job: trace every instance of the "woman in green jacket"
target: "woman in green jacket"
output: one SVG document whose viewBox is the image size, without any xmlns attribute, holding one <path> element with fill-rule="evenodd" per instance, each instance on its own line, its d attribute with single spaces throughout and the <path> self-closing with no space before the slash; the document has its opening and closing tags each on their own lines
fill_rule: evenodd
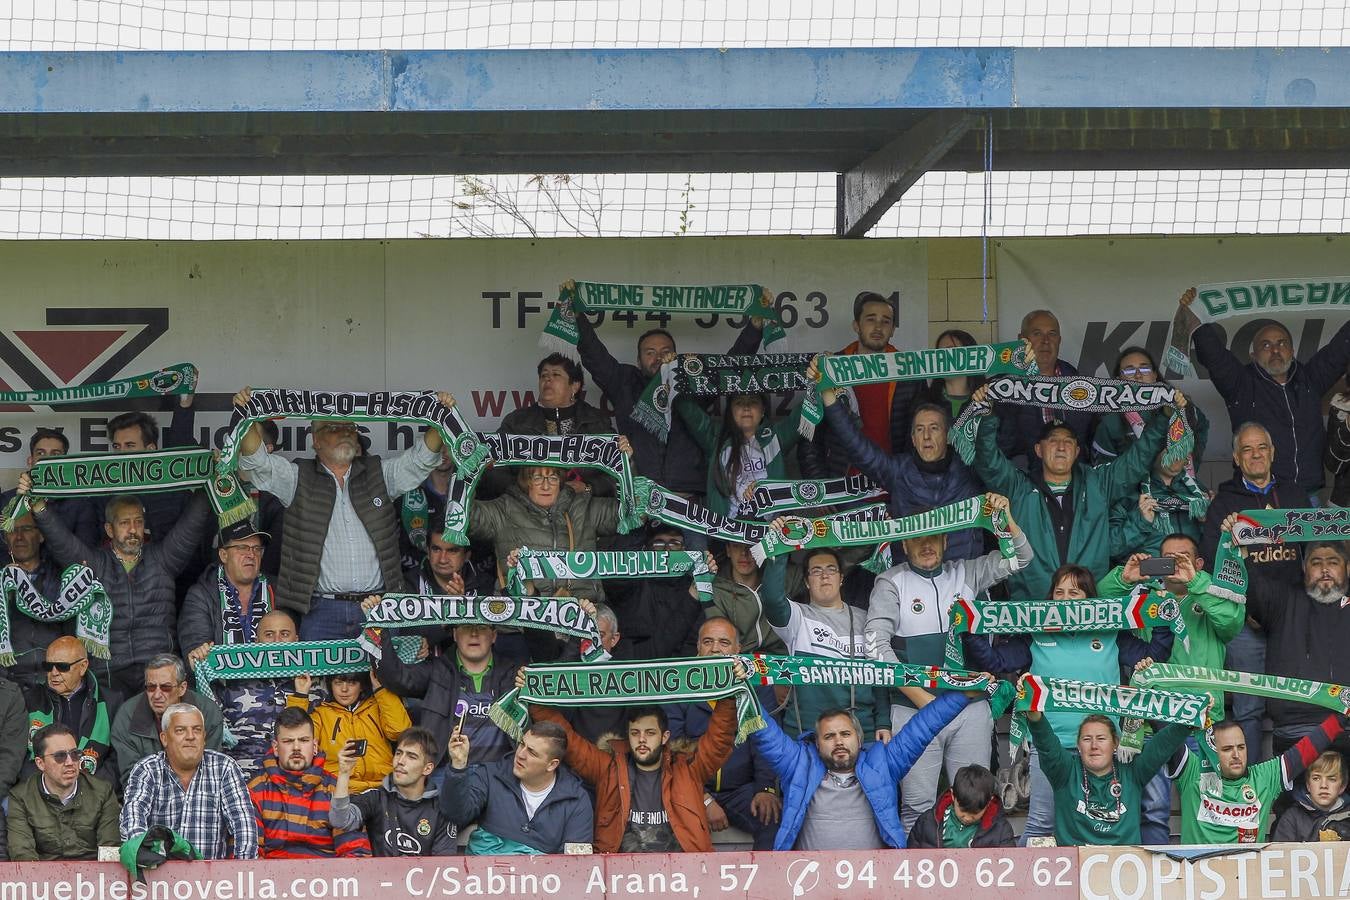
<svg viewBox="0 0 1350 900">
<path fill-rule="evenodd" d="M 697 442 L 702 446 L 709 458 L 705 506 L 713 512 L 735 518 L 757 482 L 764 479 L 780 479 L 786 477 L 785 459 L 800 437 L 798 429 L 801 415 L 800 402 L 789 417 L 775 424 L 768 424 L 769 397 L 760 394 L 743 393 L 728 395 L 720 425 L 695 402 L 684 396 L 676 400 L 676 410 Z"/>
</svg>

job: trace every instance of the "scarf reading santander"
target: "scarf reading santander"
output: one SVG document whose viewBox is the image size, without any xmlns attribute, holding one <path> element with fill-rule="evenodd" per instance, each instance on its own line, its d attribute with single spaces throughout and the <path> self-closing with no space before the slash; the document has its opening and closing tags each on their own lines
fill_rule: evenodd
<svg viewBox="0 0 1350 900">
<path fill-rule="evenodd" d="M 950 429 L 949 442 L 967 464 L 973 463 L 976 436 L 980 418 L 992 414 L 992 404 L 997 403 L 1097 413 L 1151 410 L 1174 405 L 1177 391 L 1165 383 L 1143 384 L 1128 381 L 1077 376 L 1028 378 L 1006 376 L 989 381 L 986 402 L 969 403 Z M 1185 458 L 1194 451 L 1194 436 L 1181 409 L 1174 409 L 1168 424 L 1168 437 L 1162 458 L 1169 464 Z"/>
<path fill-rule="evenodd" d="M 872 500 L 883 495 L 887 492 L 860 473 L 839 478 L 822 480 L 783 480 L 765 479 L 756 482 L 750 499 L 741 507 L 745 514 L 757 518 L 765 518 L 784 512 L 852 504 Z"/>
<path fill-rule="evenodd" d="M 80 563 L 67 567 L 62 573 L 60 594 L 55 598 L 47 598 L 40 593 L 22 568 L 12 565 L 0 570 L 0 592 L 4 593 L 0 606 L 0 666 L 14 666 L 16 661 L 8 610 L 12 606 L 20 613 L 34 620 L 51 623 L 76 619 L 76 635 L 90 656 L 100 659 L 110 659 L 109 632 L 113 611 L 112 604 L 106 592 L 90 568 Z"/>
<path fill-rule="evenodd" d="M 746 682 L 737 677 L 732 657 L 704 657 L 693 659 L 672 659 L 635 662 L 612 662 L 600 664 L 566 663 L 532 665 L 525 669 L 525 686 L 501 696 L 488 711 L 490 720 L 514 740 L 519 740 L 529 720 L 527 705 L 531 703 L 567 708 L 595 706 L 633 706 L 716 700 L 735 698 L 738 719 L 737 743 L 765 725 L 757 701 Z"/>
<path fill-rule="evenodd" d="M 459 596 L 390 593 L 384 595 L 379 603 L 366 612 L 365 620 L 367 628 L 357 639 L 374 659 L 382 658 L 377 634 L 371 633 L 373 629 L 384 628 L 396 629 L 435 625 L 452 626 L 474 624 L 528 628 L 563 634 L 582 639 L 582 661 L 590 662 L 608 660 L 608 653 L 602 648 L 597 623 L 576 599 L 560 597 L 544 598 L 465 595 Z"/>
<path fill-rule="evenodd" d="M 1016 556 L 1005 513 L 995 511 L 981 494 L 930 511 L 898 519 L 856 521 L 846 518 L 847 514 L 814 519 L 789 515 L 781 528 L 770 527 L 763 539 L 751 549 L 752 556 L 761 564 L 769 558 L 814 547 L 869 546 L 887 542 L 978 527 L 988 529 L 997 539 L 1001 556 L 1015 562 Z"/>
<path fill-rule="evenodd" d="M 645 312 L 666 315 L 703 316 L 708 314 L 745 315 L 764 320 L 764 346 L 769 349 L 783 342 L 786 336 L 771 294 L 758 284 L 686 286 L 607 283 L 569 280 L 560 287 L 560 294 L 540 337 L 540 345 L 575 356 L 579 335 L 575 319 L 576 315 L 589 312 Z"/>
<path fill-rule="evenodd" d="M 1126 719 L 1149 720 L 1189 726 L 1200 730 L 1210 724 L 1208 695 L 1156 690 L 1136 686 L 1113 685 L 1052 678 L 1027 674 L 1019 681 L 1009 736 L 1011 751 L 1015 754 L 1026 739 L 1024 716 L 1027 711 L 1050 712 L 1080 712 L 1084 714 L 1099 714 Z"/>
<path fill-rule="evenodd" d="M 243 489 L 234 473 L 218 473 L 214 467 L 214 451 L 202 449 L 179 449 L 129 453 L 41 458 L 29 471 L 32 487 L 28 495 L 16 495 L 5 509 L 3 526 L 6 531 L 12 530 L 13 523 L 29 512 L 29 497 L 57 499 L 123 493 L 161 492 L 204 487 L 221 527 L 246 519 L 256 510 L 256 506 Z"/>
<path fill-rule="evenodd" d="M 536 579 L 560 580 L 567 579 L 626 579 L 665 578 L 691 575 L 701 603 L 707 607 L 713 600 L 713 576 L 703 552 L 675 550 L 594 551 L 568 551 L 536 550 L 522 547 L 517 550 L 517 561 L 507 574 L 507 589 L 514 597 L 524 594 L 524 582 Z"/>
<path fill-rule="evenodd" d="M 191 394 L 195 391 L 199 372 L 193 364 L 181 363 L 141 375 L 110 381 L 32 391 L 0 391 L 0 404 L 15 404 L 52 406 L 106 400 L 123 400 L 162 396 Z"/>
<path fill-rule="evenodd" d="M 196 666 L 197 690 L 208 697 L 217 680 L 275 679 L 306 675 L 316 677 L 369 671 L 371 660 L 358 638 L 351 639 L 299 642 L 214 645 L 206 658 Z M 407 663 L 415 662 L 421 638 L 396 638 L 396 647 L 399 657 Z"/>
<path fill-rule="evenodd" d="M 808 439 L 813 438 L 815 429 L 824 418 L 824 410 L 818 392 L 828 389 L 848 389 L 855 386 L 890 382 L 924 380 L 966 375 L 1034 375 L 1038 372 L 1034 356 L 1028 352 L 1026 342 L 1020 340 L 997 344 L 858 354 L 830 354 L 822 356 L 819 363 L 820 378 L 815 390 L 806 395 L 799 430 Z"/>
<path fill-rule="evenodd" d="M 681 394 L 700 397 L 725 396 L 744 393 L 759 394 L 810 389 L 812 385 L 804 373 L 814 354 L 701 355 L 697 354 L 680 354 L 671 362 L 663 364 L 644 390 L 630 416 L 646 429 L 663 441 L 668 437 L 675 399 Z"/>
</svg>

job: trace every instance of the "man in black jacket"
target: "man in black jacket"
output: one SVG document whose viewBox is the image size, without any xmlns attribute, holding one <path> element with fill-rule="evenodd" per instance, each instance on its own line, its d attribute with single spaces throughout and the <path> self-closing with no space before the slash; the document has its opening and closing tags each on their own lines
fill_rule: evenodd
<svg viewBox="0 0 1350 900">
<path fill-rule="evenodd" d="M 329 807 L 329 822 L 335 831 L 354 831 L 365 827 L 375 856 L 450 856 L 456 854 L 457 830 L 455 823 L 442 814 L 438 790 L 429 783 L 439 749 L 432 734 L 424 728 L 414 726 L 407 729 L 399 736 L 393 758 L 393 769 L 379 787 L 363 791 L 354 797 L 349 796 L 350 779 L 357 762 L 355 742 L 350 740 L 338 754 L 338 772 Z"/>
<path fill-rule="evenodd" d="M 45 647 L 58 637 L 75 633 L 75 619 L 69 619 L 63 622 L 47 622 L 32 618 L 19 610 L 14 595 L 5 598 L 11 633 L 11 645 L 16 659 L 15 664 L 6 668 L 6 675 L 24 688 L 41 685 L 45 680 L 43 662 Z M 27 514 L 17 520 L 5 537 L 12 563 L 22 570 L 38 593 L 48 600 L 58 598 L 61 585 L 61 572 L 43 548 L 44 539 L 32 516 Z"/>
<path fill-rule="evenodd" d="M 46 648 L 46 683 L 24 690 L 30 732 L 57 721 L 70 728 L 77 738 L 80 755 L 79 765 L 82 772 L 101 777 L 115 786 L 119 782 L 111 745 L 111 718 L 118 699 L 102 691 L 89 669 L 88 652 L 80 640 L 72 636 L 61 636 Z M 29 775 L 35 770 L 31 757 L 25 764 L 24 772 Z"/>
<path fill-rule="evenodd" d="M 1086 459 L 1092 446 L 1093 414 L 1080 411 L 1051 409 L 1005 403 L 996 405 L 995 412 L 1000 419 L 999 447 L 1011 460 L 1023 456 L 1034 462 L 1033 447 L 1037 436 L 1050 420 L 1062 420 L 1077 437 Z M 1079 374 L 1077 368 L 1059 356 L 1062 339 L 1059 320 L 1055 314 L 1044 308 L 1028 312 L 1023 318 L 1018 337 L 1031 343 L 1040 375 L 1048 377 L 1065 377 Z"/>
</svg>

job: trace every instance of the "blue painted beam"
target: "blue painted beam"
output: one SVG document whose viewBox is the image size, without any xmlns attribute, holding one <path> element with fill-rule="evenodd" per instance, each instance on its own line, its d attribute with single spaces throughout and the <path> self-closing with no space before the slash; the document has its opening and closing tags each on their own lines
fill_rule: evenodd
<svg viewBox="0 0 1350 900">
<path fill-rule="evenodd" d="M 1223 108 L 1350 107 L 1350 48 L 1298 49 L 1124 48 L 1120 49 L 792 48 L 785 49 L 671 50 L 0 52 L 0 113 L 411 112 L 856 109 Z"/>
</svg>

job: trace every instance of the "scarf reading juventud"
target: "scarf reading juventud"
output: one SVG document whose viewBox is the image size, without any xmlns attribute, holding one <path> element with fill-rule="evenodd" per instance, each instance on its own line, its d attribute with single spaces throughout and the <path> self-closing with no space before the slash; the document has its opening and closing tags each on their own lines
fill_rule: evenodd
<svg viewBox="0 0 1350 900">
<path fill-rule="evenodd" d="M 1193 370 L 1190 355 L 1191 338 L 1195 329 L 1205 323 L 1255 314 L 1306 315 L 1320 312 L 1327 307 L 1342 307 L 1350 303 L 1350 276 L 1274 279 L 1197 285 L 1197 302 L 1188 305 L 1180 305 L 1173 321 L 1170 342 L 1163 361 L 1164 367 L 1185 375 Z"/>
<path fill-rule="evenodd" d="M 214 696 L 211 692 L 216 680 L 265 679 L 271 680 L 304 675 L 316 677 L 368 671 L 371 667 L 371 659 L 358 639 L 297 642 L 214 645 L 205 659 L 196 665 L 197 690 L 207 696 Z M 395 638 L 395 645 L 400 659 L 407 663 L 414 663 L 422 639 L 415 637 Z"/>
<path fill-rule="evenodd" d="M 373 629 L 384 628 L 395 629 L 433 625 L 452 626 L 475 624 L 528 628 L 572 636 L 582 639 L 582 657 L 584 661 L 598 661 L 609 658 L 603 648 L 595 619 L 573 598 L 555 597 L 551 598 L 480 596 L 473 594 L 458 596 L 386 593 L 379 603 L 366 612 L 365 621 L 368 628 L 358 639 L 369 654 L 377 660 L 382 655 L 377 634 L 368 633 Z"/>
<path fill-rule="evenodd" d="M 234 473 L 217 474 L 213 464 L 213 451 L 202 449 L 175 449 L 143 452 L 81 456 L 48 457 L 37 461 L 29 471 L 32 486 L 28 495 L 15 495 L 4 511 L 4 530 L 12 530 L 14 522 L 29 512 L 29 497 L 62 498 L 127 493 L 161 492 L 204 487 L 221 527 L 246 519 L 256 510 L 256 506 L 243 489 Z"/>
<path fill-rule="evenodd" d="M 771 527 L 762 540 L 751 548 L 752 555 L 761 565 L 766 559 L 800 550 L 821 547 L 864 546 L 979 527 L 991 531 L 997 538 L 1001 555 L 1016 564 L 1016 555 L 1005 513 L 995 511 L 981 494 L 930 511 L 898 519 L 856 521 L 845 518 L 846 514 L 813 519 L 789 515 L 780 529 Z"/>
<path fill-rule="evenodd" d="M 525 671 L 524 689 L 513 690 L 499 698 L 489 710 L 489 719 L 514 740 L 519 739 L 528 723 L 528 703 L 569 708 L 600 706 L 635 706 L 653 704 L 685 703 L 735 698 L 738 721 L 738 743 L 764 725 L 757 701 L 746 682 L 736 677 L 732 657 L 704 657 L 700 658 L 590 664 L 567 663 L 531 665 Z"/>
<path fill-rule="evenodd" d="M 758 285 L 750 284 L 699 286 L 682 286 L 605 283 L 569 280 L 563 284 L 540 339 L 540 345 L 572 354 L 580 340 L 575 318 L 577 314 L 588 312 L 656 313 L 662 315 L 700 316 L 709 314 L 746 315 L 764 320 L 764 345 L 769 348 L 785 340 L 785 334 L 771 294 Z"/>
<path fill-rule="evenodd" d="M 1025 675 L 1019 684 L 1009 736 L 1011 749 L 1015 753 L 1025 740 L 1026 733 L 1023 718 L 1027 711 L 1099 714 L 1117 718 L 1147 720 L 1186 725 L 1197 729 L 1208 727 L 1210 698 L 1205 695 L 1156 690 L 1140 687 L 1084 682 L 1031 675 Z"/>
<path fill-rule="evenodd" d="M 986 401 L 969 403 L 949 431 L 949 442 L 967 464 L 973 463 L 976 437 L 981 417 L 991 414 L 994 403 L 1097 413 L 1151 410 L 1175 404 L 1176 390 L 1164 383 L 1144 384 L 1127 381 L 1076 376 L 1021 378 L 1006 376 L 989 381 Z M 1176 409 L 1168 423 L 1168 438 L 1162 460 L 1170 464 L 1190 455 L 1194 448 L 1194 436 L 1181 410 Z"/>
<path fill-rule="evenodd" d="M 194 393 L 199 373 L 193 364 L 181 363 L 141 375 L 110 381 L 32 391 L 0 391 L 0 404 L 15 404 L 52 406 L 106 400 L 123 400 Z"/>
<path fill-rule="evenodd" d="M 663 441 L 668 437 L 674 403 L 679 395 L 706 397 L 804 390 L 812 387 L 804 372 L 814 355 L 807 354 L 703 355 L 682 353 L 669 363 L 663 364 L 644 390 L 630 415 L 634 420 Z"/>
<path fill-rule="evenodd" d="M 816 391 L 809 393 L 804 401 L 799 430 L 809 440 L 825 414 L 818 392 L 830 389 L 847 389 L 856 386 L 889 382 L 926 380 L 931 378 L 1007 374 L 1036 374 L 1035 356 L 1027 352 L 1026 341 L 1019 340 L 1000 344 L 871 353 L 823 355 L 819 362 L 820 377 Z"/>
<path fill-rule="evenodd" d="M 757 518 L 765 518 L 784 512 L 850 504 L 871 500 L 884 495 L 886 491 L 860 473 L 834 479 L 812 480 L 763 479 L 756 482 L 750 498 L 742 503 L 741 510 L 743 514 Z"/>
<path fill-rule="evenodd" d="M 1128 597 L 1048 600 L 979 601 L 959 598 L 949 606 L 949 628 L 946 640 L 945 666 L 965 668 L 960 635 L 964 633 L 991 635 L 1058 633 L 1111 632 L 1157 626 L 1171 629 L 1176 639 L 1189 649 L 1189 638 L 1178 599 L 1169 592 L 1141 583 Z"/>
<path fill-rule="evenodd" d="M 27 573 L 17 565 L 6 566 L 0 573 L 0 592 L 4 593 L 0 606 L 0 666 L 14 666 L 16 661 L 8 610 L 11 604 L 22 614 L 37 621 L 52 623 L 76 619 L 76 636 L 91 656 L 101 659 L 110 659 L 109 634 L 113 611 L 112 604 L 105 590 L 88 566 L 77 564 L 68 567 L 62 572 L 60 592 L 56 598 L 45 598 L 32 583 Z"/>
<path fill-rule="evenodd" d="M 517 550 L 517 561 L 507 574 L 506 590 L 516 597 L 523 594 L 525 581 L 579 579 L 584 580 L 665 578 L 691 575 L 701 603 L 706 606 L 713 601 L 713 574 L 702 551 L 665 550 L 606 551 L 566 551 L 536 550 L 522 547 Z"/>
<path fill-rule="evenodd" d="M 469 477 L 483 468 L 488 453 L 479 437 L 464 421 L 457 406 L 447 407 L 440 402 L 435 391 L 356 392 L 254 388 L 246 404 L 234 407 L 229 431 L 224 440 L 218 467 L 222 473 L 234 471 L 238 464 L 239 449 L 245 435 L 254 423 L 277 418 L 328 419 L 357 422 L 393 422 L 436 428 L 460 477 Z"/>
</svg>

